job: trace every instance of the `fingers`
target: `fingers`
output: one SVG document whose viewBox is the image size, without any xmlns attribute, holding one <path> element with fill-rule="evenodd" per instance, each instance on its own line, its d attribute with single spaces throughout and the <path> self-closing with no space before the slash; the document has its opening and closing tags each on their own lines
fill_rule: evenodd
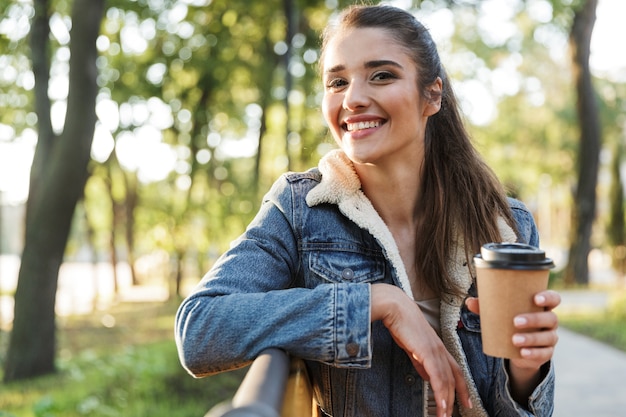
<svg viewBox="0 0 626 417">
<path fill-rule="evenodd" d="M 559 305 L 561 301 L 561 296 L 556 292 L 551 290 L 548 290 L 537 293 L 535 296 L 534 299 L 535 304 L 541 307 L 543 307 L 547 310 L 551 310 L 555 308 Z"/>
<path fill-rule="evenodd" d="M 480 314 L 479 301 L 479 299 L 475 297 L 468 297 L 465 301 L 465 303 L 468 309 L 472 312 L 476 314 Z"/>
<path fill-rule="evenodd" d="M 537 294 L 534 298 L 535 303 L 539 306 L 544 308 L 544 311 L 519 315 L 514 318 L 514 326 L 520 331 L 513 335 L 512 340 L 513 344 L 520 349 L 522 360 L 515 360 L 511 362 L 518 366 L 525 368 L 538 368 L 552 358 L 558 339 L 557 329 L 558 327 L 558 317 L 552 310 L 559 305 L 561 299 L 559 294 L 553 291 L 544 291 Z"/>
<path fill-rule="evenodd" d="M 437 407 L 437 417 L 445 417 L 451 415 L 451 411 L 453 407 L 455 395 L 455 388 L 457 383 L 454 379 L 454 374 L 449 367 L 446 369 L 442 369 L 443 373 L 432 373 L 430 380 L 430 385 L 433 391 L 435 400 Z"/>
<path fill-rule="evenodd" d="M 513 337 L 513 344 L 517 347 L 519 347 L 522 358 L 540 361 L 540 364 L 544 363 L 550 359 L 554 353 L 554 349 L 558 341 L 558 336 L 556 331 L 541 331 L 543 332 L 523 333 L 515 334 Z"/>
<path fill-rule="evenodd" d="M 556 330 L 541 330 L 543 331 L 529 332 L 523 332 L 514 334 L 512 339 L 515 346 L 522 347 L 531 347 L 554 346 L 558 343 L 558 336 Z"/>
<path fill-rule="evenodd" d="M 523 360 L 525 360 L 528 365 L 527 368 L 537 368 L 549 361 L 552 357 L 554 353 L 554 346 L 549 347 L 533 348 L 523 348 L 519 350 Z M 522 363 L 521 367 L 524 367 Z M 532 363 L 533 366 L 529 365 Z"/>
<path fill-rule="evenodd" d="M 552 310 L 560 304 L 560 295 L 553 291 L 545 291 L 537 294 L 534 298 L 535 303 L 540 307 L 544 307 L 544 311 L 531 313 L 520 314 L 514 318 L 514 324 L 517 329 L 528 332 L 535 328 L 537 332 L 533 333 L 534 337 L 528 335 L 532 333 L 516 334 L 514 337 L 521 343 L 532 343 L 536 342 L 535 346 L 544 346 L 547 344 L 556 345 L 556 329 L 558 326 L 558 317 Z M 529 340 L 522 342 L 522 336 Z M 543 334 L 540 339 L 539 334 Z"/>
<path fill-rule="evenodd" d="M 453 369 L 455 376 L 456 385 L 455 387 L 457 396 L 461 404 L 468 408 L 473 408 L 468 387 L 464 379 L 462 372 L 460 368 L 455 361 Z"/>
<path fill-rule="evenodd" d="M 532 329 L 555 329 L 558 325 L 558 317 L 554 312 L 550 311 L 541 311 L 543 312 L 521 314 L 514 318 L 514 324 L 516 328 L 521 330 Z"/>
<path fill-rule="evenodd" d="M 560 295 L 556 292 L 552 290 L 547 290 L 537 293 L 534 297 L 534 301 L 536 305 L 542 307 L 547 310 L 552 310 L 557 307 L 561 303 L 561 299 Z M 465 300 L 465 304 L 470 311 L 476 314 L 480 314 L 479 298 L 475 297 L 469 297 Z"/>
<path fill-rule="evenodd" d="M 435 402 L 437 407 L 437 417 L 451 416 L 456 395 L 465 407 L 471 407 L 471 402 L 469 398 L 469 390 L 463 377 L 462 371 L 456 362 L 442 345 L 440 349 L 436 349 L 420 354 L 414 353 L 410 355 L 415 368 L 424 380 L 428 381 L 434 395 Z"/>
<path fill-rule="evenodd" d="M 454 406 L 455 397 L 459 399 L 460 403 L 467 408 L 472 408 L 469 391 L 461 370 L 459 366 L 449 353 L 446 351 L 436 357 L 443 359 L 443 362 L 434 362 L 435 369 L 431 369 L 429 365 L 423 368 L 428 377 L 423 379 L 428 380 L 432 389 L 437 407 L 437 416 L 451 416 Z M 417 361 L 418 357 L 414 357 Z"/>
</svg>

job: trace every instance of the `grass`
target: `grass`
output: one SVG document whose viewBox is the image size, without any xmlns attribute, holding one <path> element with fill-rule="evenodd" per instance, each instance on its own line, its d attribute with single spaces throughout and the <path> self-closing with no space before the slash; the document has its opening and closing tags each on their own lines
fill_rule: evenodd
<svg viewBox="0 0 626 417">
<path fill-rule="evenodd" d="M 59 324 L 59 349 L 58 370 L 56 374 L 27 381 L 4 384 L 0 389 L 0 417 L 143 417 L 202 417 L 212 407 L 218 403 L 231 398 L 241 380 L 244 371 L 236 371 L 201 379 L 194 379 L 183 370 L 179 363 L 173 339 L 173 321 L 176 305 L 170 304 L 123 304 L 110 311 L 83 317 L 73 317 Z"/>
<path fill-rule="evenodd" d="M 0 385 L 0 417 L 172 417 L 201 417 L 216 404 L 232 397 L 246 370 L 230 372 L 198 380 L 189 376 L 180 366 L 173 340 L 173 320 L 177 303 L 153 304 L 128 303 L 118 305 L 109 311 L 97 312 L 91 315 L 59 319 L 58 328 L 59 349 L 56 374 L 27 381 Z M 585 334 L 626 351 L 626 293 L 621 293 L 605 312 L 559 315 L 560 324 L 577 332 Z M 0 355 L 6 351 L 7 334 L 0 333 Z M 0 366 L 4 359 L 0 356 Z"/>
<path fill-rule="evenodd" d="M 585 335 L 608 344 L 623 351 L 626 351 L 626 327 L 624 324 L 626 321 L 626 293 L 622 292 L 615 295 L 613 300 L 605 311 L 578 313 L 571 313 L 559 316 L 560 325 L 574 331 Z"/>
</svg>

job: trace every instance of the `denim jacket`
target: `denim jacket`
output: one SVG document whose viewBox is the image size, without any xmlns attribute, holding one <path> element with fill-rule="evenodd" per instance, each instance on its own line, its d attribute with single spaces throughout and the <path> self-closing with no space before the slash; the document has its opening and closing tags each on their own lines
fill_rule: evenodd
<svg viewBox="0 0 626 417">
<path fill-rule="evenodd" d="M 396 417 L 425 415 L 425 384 L 402 349 L 397 346 L 381 322 L 370 323 L 370 288 L 373 283 L 395 284 L 412 297 L 406 272 L 391 233 L 361 190 L 359 179 L 346 155 L 337 149 L 322 158 L 318 168 L 303 173 L 288 173 L 279 178 L 265 197 L 258 213 L 247 229 L 220 258 L 195 289 L 182 303 L 176 317 L 176 341 L 182 365 L 193 375 L 199 377 L 246 366 L 265 349 L 273 347 L 305 359 L 320 409 L 328 417 Z M 543 379 L 529 399 L 529 412 L 515 402 L 510 395 L 505 361 L 482 354 L 479 317 L 464 307 L 464 297 L 443 295 L 440 306 L 441 336 L 445 346 L 459 364 L 469 387 L 473 409 L 460 407 L 458 411 L 463 417 L 486 416 L 550 416 L 553 410 L 554 374 L 551 362 L 544 366 Z M 538 235 L 532 216 L 520 202 L 510 199 L 519 236 L 502 220 L 499 224 L 504 241 L 519 241 L 538 246 Z M 449 261 L 449 273 L 470 294 L 475 294 L 472 265 L 468 265 L 463 248 L 459 246 Z"/>
</svg>

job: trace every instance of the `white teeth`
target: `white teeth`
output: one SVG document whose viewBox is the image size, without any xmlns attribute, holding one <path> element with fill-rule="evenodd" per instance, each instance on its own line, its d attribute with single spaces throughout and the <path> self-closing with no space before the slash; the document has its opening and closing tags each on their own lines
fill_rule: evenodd
<svg viewBox="0 0 626 417">
<path fill-rule="evenodd" d="M 364 121 L 366 122 L 351 123 L 347 124 L 347 130 L 350 131 L 361 130 L 371 128 L 379 127 L 380 125 L 380 121 Z"/>
</svg>

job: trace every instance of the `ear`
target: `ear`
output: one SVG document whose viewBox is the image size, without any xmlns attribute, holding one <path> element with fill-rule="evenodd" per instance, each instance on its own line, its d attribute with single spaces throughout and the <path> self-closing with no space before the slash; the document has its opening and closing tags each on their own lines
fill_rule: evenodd
<svg viewBox="0 0 626 417">
<path fill-rule="evenodd" d="M 426 98 L 427 101 L 424 108 L 423 116 L 429 117 L 437 113 L 441 109 L 442 93 L 442 81 L 440 77 L 436 77 L 438 78 L 426 89 L 427 93 Z"/>
</svg>

